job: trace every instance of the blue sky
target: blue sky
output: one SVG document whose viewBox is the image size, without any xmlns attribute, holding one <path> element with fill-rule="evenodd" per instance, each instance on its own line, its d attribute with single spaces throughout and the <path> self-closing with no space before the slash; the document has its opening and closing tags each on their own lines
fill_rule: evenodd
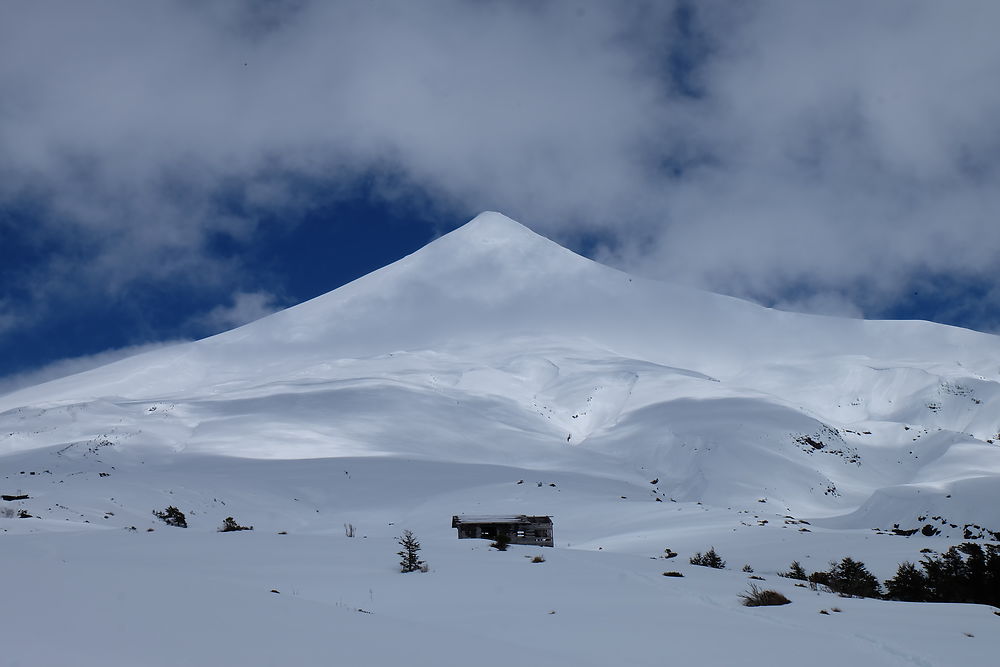
<svg viewBox="0 0 1000 667">
<path fill-rule="evenodd" d="M 209 335 L 320 294 L 403 256 L 485 210 L 499 210 L 575 250 L 640 275 L 689 284 L 792 310 L 851 316 L 928 319 L 988 331 L 1000 330 L 1000 85 L 1000 49 L 994 34 L 1000 11 L 993 2 L 765 2 L 533 3 L 450 0 L 434 2 L 232 2 L 7 3 L 0 7 L 0 390 L 99 363 L 153 345 Z"/>
</svg>

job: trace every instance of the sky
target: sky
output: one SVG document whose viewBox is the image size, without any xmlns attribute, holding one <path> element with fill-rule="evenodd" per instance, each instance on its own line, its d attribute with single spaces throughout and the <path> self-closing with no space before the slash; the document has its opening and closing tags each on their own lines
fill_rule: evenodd
<svg viewBox="0 0 1000 667">
<path fill-rule="evenodd" d="M 0 392 L 81 369 L 159 345 L 211 335 L 321 294 L 397 259 L 487 210 L 498 210 L 575 251 L 630 272 L 730 294 L 782 309 L 856 317 L 925 319 L 992 332 L 1000 331 L 1000 40 L 1000 3 L 972 1 L 633 2 L 444 0 L 383 2 L 258 1 L 62 2 L 0 3 Z"/>
</svg>

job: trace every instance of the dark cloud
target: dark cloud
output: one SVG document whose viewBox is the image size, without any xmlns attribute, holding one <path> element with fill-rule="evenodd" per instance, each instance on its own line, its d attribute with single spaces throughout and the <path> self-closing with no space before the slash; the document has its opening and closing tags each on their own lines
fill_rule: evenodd
<svg viewBox="0 0 1000 667">
<path fill-rule="evenodd" d="M 327 186 L 331 197 L 350 198 L 358 175 L 383 174 L 376 195 L 402 203 L 415 191 L 442 211 L 497 209 L 559 239 L 585 233 L 607 238 L 606 258 L 633 270 L 750 297 L 775 305 L 847 313 L 880 314 L 922 274 L 955 274 L 993 284 L 1000 243 L 998 168 L 1000 114 L 998 6 L 990 2 L 615 3 L 597 2 L 511 3 L 455 0 L 434 2 L 9 3 L 0 8 L 0 206 L 36 206 L 38 232 L 77 250 L 49 254 L 32 269 L 33 304 L 77 288 L 112 293 L 138 281 L 193 281 L 237 294 L 261 292 L 240 282 L 252 269 L 211 252 L 209 240 L 218 233 L 250 244 L 263 224 L 296 220 L 298 180 Z M 26 304 L 0 304 L 0 326 Z"/>
</svg>

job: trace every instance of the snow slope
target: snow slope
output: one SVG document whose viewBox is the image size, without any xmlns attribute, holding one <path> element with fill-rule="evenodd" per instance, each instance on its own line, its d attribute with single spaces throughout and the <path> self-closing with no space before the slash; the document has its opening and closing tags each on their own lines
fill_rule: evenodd
<svg viewBox="0 0 1000 667">
<path fill-rule="evenodd" d="M 582 258 L 497 213 L 486 213 L 410 256 L 321 297 L 209 339 L 159 350 L 0 397 L 0 480 L 4 493 L 31 497 L 3 503 L 34 518 L 0 520 L 9 567 L 28 574 L 6 588 L 6 601 L 21 612 L 0 631 L 9 664 L 387 664 L 416 650 L 420 664 L 510 663 L 497 646 L 513 637 L 538 664 L 659 664 L 671 660 L 729 664 L 757 651 L 770 664 L 799 664 L 805 650 L 817 664 L 971 664 L 996 648 L 1000 617 L 981 607 L 830 599 L 773 576 L 795 558 L 814 570 L 847 554 L 862 559 L 883 579 L 922 548 L 942 549 L 965 538 L 998 539 L 1000 519 L 1000 338 L 925 322 L 861 321 L 772 311 L 740 300 L 640 279 Z M 539 550 L 490 551 L 484 543 L 455 540 L 449 517 L 459 512 L 551 514 L 558 544 L 539 565 L 522 558 Z M 746 588 L 745 562 L 794 599 L 786 608 L 744 609 L 735 596 Z M 404 576 L 393 571 L 396 535 L 405 527 L 423 540 L 432 572 Z M 728 572 L 689 567 L 686 556 L 712 545 L 732 561 Z M 171 504 L 188 513 L 188 530 L 166 527 L 150 513 Z M 254 532 L 215 534 L 226 515 L 255 526 Z M 887 534 L 927 525 L 940 532 L 933 537 Z M 168 626 L 189 639 L 170 644 Z M 662 578 L 665 569 L 683 570 L 685 578 Z M 356 524 L 359 536 L 345 537 L 344 523 Z M 724 629 L 736 642 L 714 641 Z M 682 556 L 663 561 L 666 546 Z M 834 604 L 842 614 L 816 614 Z"/>
</svg>

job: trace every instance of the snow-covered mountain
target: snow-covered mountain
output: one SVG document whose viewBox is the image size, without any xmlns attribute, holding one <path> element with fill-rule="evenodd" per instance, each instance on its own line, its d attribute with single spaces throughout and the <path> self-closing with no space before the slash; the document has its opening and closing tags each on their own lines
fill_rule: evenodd
<svg viewBox="0 0 1000 667">
<path fill-rule="evenodd" d="M 840 516 L 839 525 L 880 527 L 928 514 L 1000 528 L 1000 503 L 985 503 L 977 491 L 1000 482 L 1000 338 L 926 322 L 878 322 L 803 315 L 771 310 L 735 299 L 635 278 L 580 257 L 497 213 L 486 213 L 410 256 L 323 296 L 219 336 L 127 359 L 106 367 L 0 397 L 3 452 L 50 446 L 82 447 L 99 438 L 138 452 L 154 441 L 179 451 L 258 458 L 311 458 L 394 455 L 463 463 L 512 463 L 532 469 L 593 473 L 647 486 L 645 495 L 718 504 L 750 503 L 762 498 L 800 517 Z"/>
<path fill-rule="evenodd" d="M 185 510 L 198 540 L 251 539 L 210 534 L 227 514 L 269 533 L 261 551 L 273 556 L 295 539 L 307 553 L 336 534 L 357 561 L 349 577 L 364 577 L 377 553 L 343 537 L 342 523 L 352 522 L 381 546 L 407 525 L 426 538 L 459 575 L 445 598 L 456 606 L 476 567 L 464 562 L 470 545 L 455 541 L 449 518 L 459 512 L 551 514 L 568 577 L 598 565 L 597 552 L 646 587 L 643 561 L 669 547 L 694 551 L 711 544 L 772 574 L 793 559 L 812 559 L 816 570 L 853 548 L 886 578 L 899 560 L 919 558 L 918 549 L 969 539 L 1000 539 L 1000 468 L 1000 337 L 925 322 L 865 321 L 778 312 L 736 299 L 634 277 L 578 256 L 497 213 L 486 213 L 412 255 L 318 298 L 212 338 L 155 351 L 0 397 L 0 483 L 32 521 L 0 521 L 9 538 L 20 535 L 13 561 L 41 575 L 53 567 L 33 549 L 99 554 L 104 543 L 150 557 L 135 541 L 167 538 L 150 510 L 173 504 Z M 363 609 L 364 586 L 351 583 L 349 604 L 325 587 L 305 595 L 314 607 L 289 611 L 296 620 L 336 603 Z M 238 587 L 242 606 L 253 568 L 232 577 L 210 563 L 203 570 Z M 190 559 L 209 542 L 161 543 Z M 431 635 L 469 618 L 442 613 Z M 393 632 L 410 607 L 394 601 L 395 619 L 379 631 Z M 194 577 L 202 569 L 162 565 L 174 578 Z M 105 661 L 127 663 L 128 652 L 98 652 Z M 508 603 L 482 623 L 508 622 Z M 473 636 L 492 637 L 493 630 L 470 620 Z M 130 527 L 158 527 L 155 536 L 128 535 Z M 637 648 L 630 664 L 654 664 Z M 293 533 L 279 546 L 272 537 L 277 530 Z M 647 599 L 627 585 L 624 599 Z M 555 651 L 579 664 L 582 653 Z M 30 605 L 32 588 L 15 590 Z M 841 662 L 856 646 L 831 655 Z M 901 537 L 892 530 L 930 532 Z M 274 576 L 296 577 L 278 566 Z"/>
</svg>

